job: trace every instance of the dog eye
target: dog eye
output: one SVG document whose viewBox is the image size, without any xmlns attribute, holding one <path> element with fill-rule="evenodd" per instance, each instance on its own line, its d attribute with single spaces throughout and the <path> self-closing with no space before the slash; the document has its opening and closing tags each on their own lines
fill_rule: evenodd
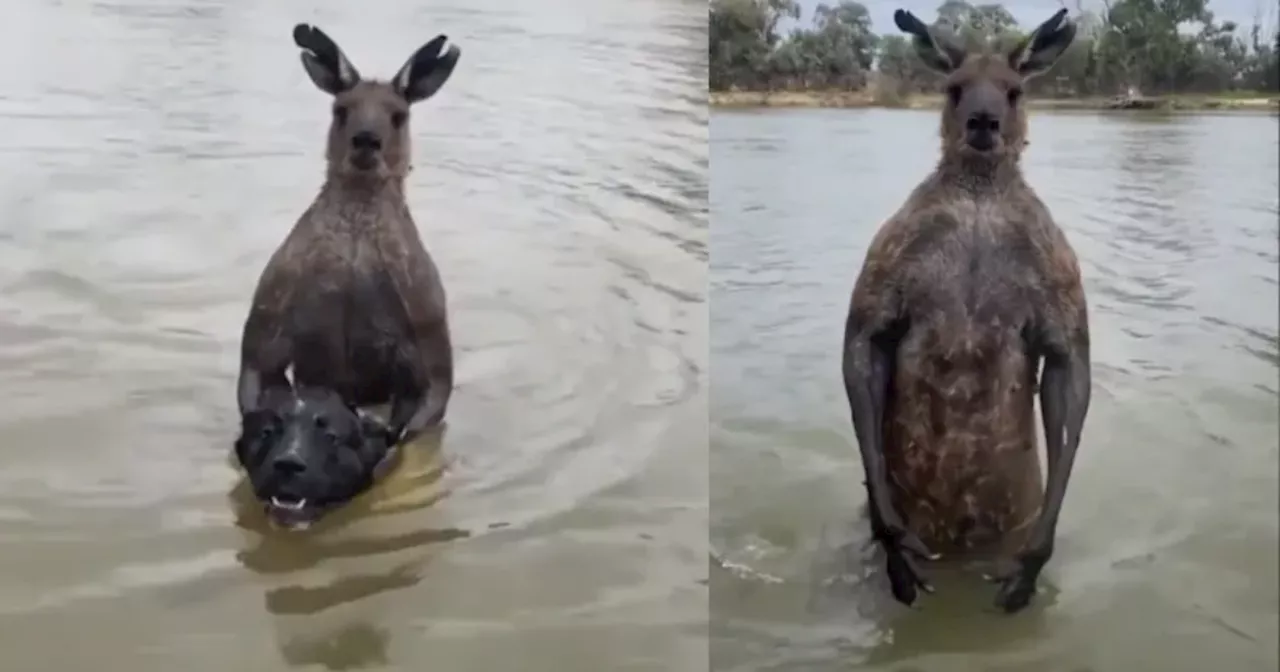
<svg viewBox="0 0 1280 672">
<path fill-rule="evenodd" d="M 245 415 L 242 419 L 242 423 L 243 431 L 247 434 L 254 435 L 269 436 L 276 428 L 278 422 L 278 418 L 268 412 L 260 411 L 255 411 Z"/>
<path fill-rule="evenodd" d="M 320 430 L 326 430 L 331 426 L 327 417 L 321 416 L 315 416 L 314 421 L 315 427 Z"/>
</svg>

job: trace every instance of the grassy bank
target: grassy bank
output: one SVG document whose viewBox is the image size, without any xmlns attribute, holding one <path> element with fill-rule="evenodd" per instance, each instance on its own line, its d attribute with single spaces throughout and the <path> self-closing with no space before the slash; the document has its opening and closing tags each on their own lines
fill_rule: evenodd
<svg viewBox="0 0 1280 672">
<path fill-rule="evenodd" d="M 939 109 L 944 101 L 941 95 L 914 95 L 901 100 L 885 101 L 870 90 L 857 91 L 787 91 L 765 92 L 743 91 L 709 92 L 709 104 L 714 107 L 733 108 L 789 107 L 798 108 L 851 108 Z M 1273 94 L 1230 93 L 1218 95 L 1194 95 L 1152 96 L 1144 99 L 1154 109 L 1181 111 L 1235 110 L 1244 111 L 1280 111 L 1280 96 Z M 1111 108 L 1112 98 L 1101 97 L 1095 98 L 1060 99 L 1027 97 L 1028 106 L 1033 109 L 1088 110 L 1105 110 Z"/>
</svg>

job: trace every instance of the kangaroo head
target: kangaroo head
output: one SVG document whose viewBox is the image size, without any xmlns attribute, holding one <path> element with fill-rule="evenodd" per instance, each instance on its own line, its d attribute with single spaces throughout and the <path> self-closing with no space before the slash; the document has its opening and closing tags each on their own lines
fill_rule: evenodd
<svg viewBox="0 0 1280 672">
<path fill-rule="evenodd" d="M 1005 54 L 971 53 L 958 46 L 951 37 L 929 27 L 908 11 L 898 9 L 894 15 L 895 24 L 901 31 L 912 36 L 917 55 L 927 66 L 945 77 L 946 104 L 942 115 L 941 130 L 944 155 L 964 155 L 992 157 L 1018 156 L 1026 143 L 1026 115 L 1023 100 L 1023 86 L 1026 81 L 1048 71 L 1072 43 L 1076 33 L 1076 26 L 1066 19 L 1067 9 L 1061 9 Z"/>
<path fill-rule="evenodd" d="M 333 97 L 332 119 L 329 131 L 326 154 L 331 176 L 359 178 L 403 177 L 409 170 L 411 147 L 409 132 L 410 106 L 435 95 L 452 74 L 461 52 L 453 44 L 445 48 L 447 37 L 440 34 L 414 52 L 390 81 L 365 80 L 334 41 L 317 27 L 301 24 L 294 27 L 293 40 L 302 49 L 301 58 L 305 71 L 316 87 Z"/>
</svg>

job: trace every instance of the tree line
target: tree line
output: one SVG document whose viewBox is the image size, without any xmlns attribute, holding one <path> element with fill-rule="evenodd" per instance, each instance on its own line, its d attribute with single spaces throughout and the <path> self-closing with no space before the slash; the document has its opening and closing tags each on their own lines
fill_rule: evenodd
<svg viewBox="0 0 1280 672">
<path fill-rule="evenodd" d="M 1177 93 L 1280 92 L 1280 28 L 1263 29 L 1261 15 L 1246 29 L 1230 21 L 1217 21 L 1205 0 L 1102 0 L 1103 10 L 1094 12 L 1078 6 L 1071 16 L 1078 28 L 1075 41 L 1049 74 L 1031 82 L 1029 88 L 1042 95 L 1056 97 L 1110 96 L 1130 92 L 1152 95 Z M 852 0 L 818 6 L 807 24 L 782 35 L 780 24 L 802 18 L 797 0 L 711 0 L 709 15 L 709 84 L 712 91 L 861 90 L 874 83 L 878 94 L 899 97 L 936 88 L 937 78 L 916 59 L 910 39 L 893 28 L 890 34 L 876 35 L 866 6 Z M 1001 4 L 973 5 L 962 0 L 943 0 L 931 25 L 947 30 L 968 47 L 1010 47 L 1027 32 Z"/>
</svg>

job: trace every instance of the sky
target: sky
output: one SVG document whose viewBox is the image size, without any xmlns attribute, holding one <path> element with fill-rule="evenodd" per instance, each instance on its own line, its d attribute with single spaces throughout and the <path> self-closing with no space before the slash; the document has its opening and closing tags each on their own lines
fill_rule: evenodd
<svg viewBox="0 0 1280 672">
<path fill-rule="evenodd" d="M 1255 16 L 1261 9 L 1264 28 L 1275 25 L 1278 12 L 1275 0 L 1209 0 L 1209 7 L 1219 21 L 1230 20 L 1237 22 L 1245 31 L 1252 25 Z M 941 0 L 861 0 L 870 11 L 875 32 L 882 33 L 895 30 L 892 19 L 893 12 L 900 7 L 911 11 L 927 22 L 931 21 Z M 1009 0 L 1002 3 L 1024 27 L 1030 28 L 1046 19 L 1063 6 L 1058 0 Z M 802 25 L 809 25 L 814 9 L 823 0 L 799 0 L 803 10 L 801 18 Z M 1083 6 L 1092 10 L 1099 9 L 1104 5 L 1098 0 L 1084 0 Z M 1077 4 L 1075 0 L 1066 0 L 1066 6 L 1074 15 Z M 974 4 L 984 4 L 987 0 L 969 0 Z M 835 5 L 838 0 L 826 0 L 827 4 Z"/>
</svg>

